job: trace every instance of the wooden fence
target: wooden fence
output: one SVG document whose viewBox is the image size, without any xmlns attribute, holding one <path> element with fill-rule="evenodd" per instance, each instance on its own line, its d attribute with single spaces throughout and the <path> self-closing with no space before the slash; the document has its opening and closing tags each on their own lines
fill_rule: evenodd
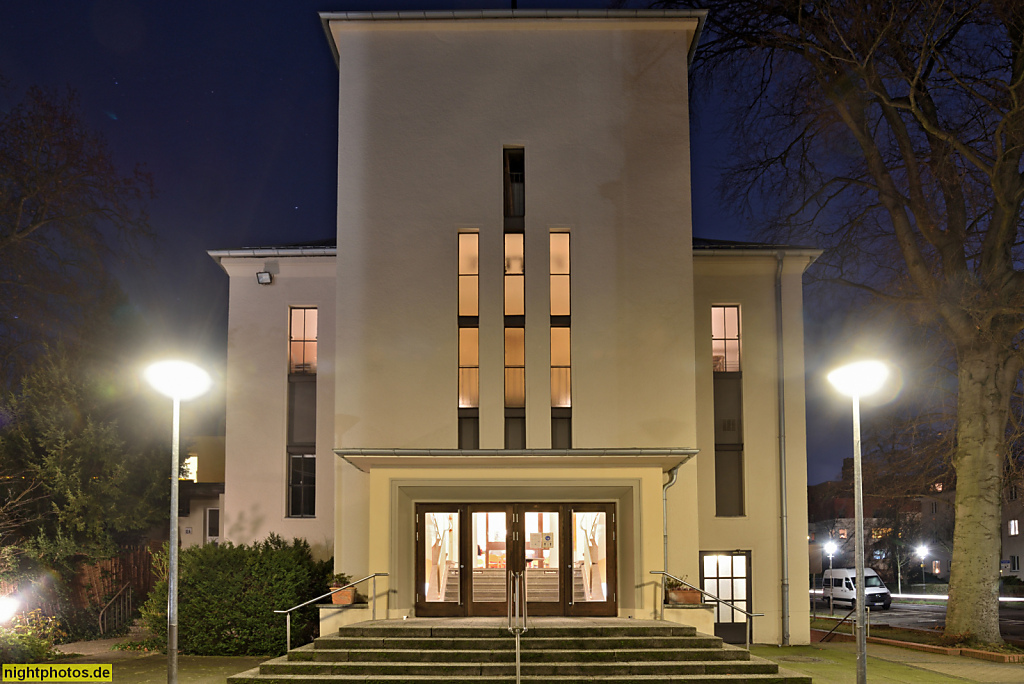
<svg viewBox="0 0 1024 684">
<path fill-rule="evenodd" d="M 78 607 L 102 607 L 104 603 L 126 584 L 130 584 L 139 603 L 148 595 L 155 582 L 152 557 L 149 548 L 142 547 L 124 549 L 116 556 L 110 559 L 81 565 L 70 587 L 72 602 Z"/>
</svg>

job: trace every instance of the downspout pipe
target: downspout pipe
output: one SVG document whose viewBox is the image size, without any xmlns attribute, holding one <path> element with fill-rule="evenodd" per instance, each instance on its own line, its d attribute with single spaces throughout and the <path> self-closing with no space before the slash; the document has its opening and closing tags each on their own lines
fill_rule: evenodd
<svg viewBox="0 0 1024 684">
<path fill-rule="evenodd" d="M 690 454 L 686 459 L 675 466 L 668 471 L 669 477 L 668 481 L 663 484 L 663 571 L 668 572 L 668 540 L 667 507 L 667 492 L 677 481 L 678 473 L 678 469 L 692 457 Z M 664 601 L 666 581 L 666 575 L 661 575 L 662 589 L 662 619 L 664 619 Z"/>
<path fill-rule="evenodd" d="M 785 383 L 785 374 L 783 336 L 783 298 L 782 279 L 784 259 L 784 253 L 780 251 L 776 253 L 777 265 L 775 288 L 776 299 L 775 303 L 777 342 L 778 435 L 779 443 L 780 504 L 781 574 L 782 606 L 782 627 L 783 645 L 790 646 L 790 593 L 788 547 L 788 509 L 786 455 Z"/>
</svg>

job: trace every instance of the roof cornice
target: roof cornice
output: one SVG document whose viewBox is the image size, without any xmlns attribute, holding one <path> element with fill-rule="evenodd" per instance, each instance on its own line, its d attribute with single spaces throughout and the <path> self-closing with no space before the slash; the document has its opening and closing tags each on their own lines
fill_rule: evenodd
<svg viewBox="0 0 1024 684">
<path fill-rule="evenodd" d="M 320 12 L 319 16 L 336 64 L 340 58 L 329 26 L 331 21 L 427 21 L 478 20 L 597 19 L 623 20 L 628 19 L 693 19 L 698 22 L 688 53 L 688 64 L 692 62 L 707 16 L 707 10 L 618 10 L 482 10 L 355 12 Z"/>
</svg>

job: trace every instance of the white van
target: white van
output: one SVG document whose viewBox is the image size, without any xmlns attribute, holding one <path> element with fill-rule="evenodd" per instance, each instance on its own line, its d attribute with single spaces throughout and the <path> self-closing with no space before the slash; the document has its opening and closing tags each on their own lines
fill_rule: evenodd
<svg viewBox="0 0 1024 684">
<path fill-rule="evenodd" d="M 854 569 L 838 568 L 824 571 L 822 590 L 822 599 L 827 602 L 831 596 L 833 602 L 848 602 L 852 608 L 856 601 L 856 575 Z M 891 595 L 878 574 L 872 568 L 865 568 L 865 604 L 872 607 L 880 606 L 885 610 L 889 610 L 891 603 Z"/>
</svg>

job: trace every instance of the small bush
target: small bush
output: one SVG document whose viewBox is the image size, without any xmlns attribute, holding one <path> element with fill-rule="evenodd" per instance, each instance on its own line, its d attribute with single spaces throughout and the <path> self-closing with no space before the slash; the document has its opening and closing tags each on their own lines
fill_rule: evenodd
<svg viewBox="0 0 1024 684">
<path fill-rule="evenodd" d="M 0 663 L 36 663 L 52 659 L 56 655 L 53 650 L 51 642 L 29 632 L 23 627 L 8 628 L 0 626 Z"/>
<path fill-rule="evenodd" d="M 285 652 L 285 617 L 272 611 L 289 608 L 326 592 L 331 564 L 313 560 L 308 542 L 296 539 L 290 545 L 275 534 L 266 540 L 250 546 L 228 544 L 199 546 L 182 549 L 179 556 L 178 646 L 182 653 L 193 655 L 277 655 Z M 142 608 L 143 619 L 162 647 L 166 648 L 167 594 L 166 555 L 158 563 L 164 574 Z M 295 646 L 313 638 L 320 616 L 314 605 L 292 614 L 292 639 Z"/>
</svg>

